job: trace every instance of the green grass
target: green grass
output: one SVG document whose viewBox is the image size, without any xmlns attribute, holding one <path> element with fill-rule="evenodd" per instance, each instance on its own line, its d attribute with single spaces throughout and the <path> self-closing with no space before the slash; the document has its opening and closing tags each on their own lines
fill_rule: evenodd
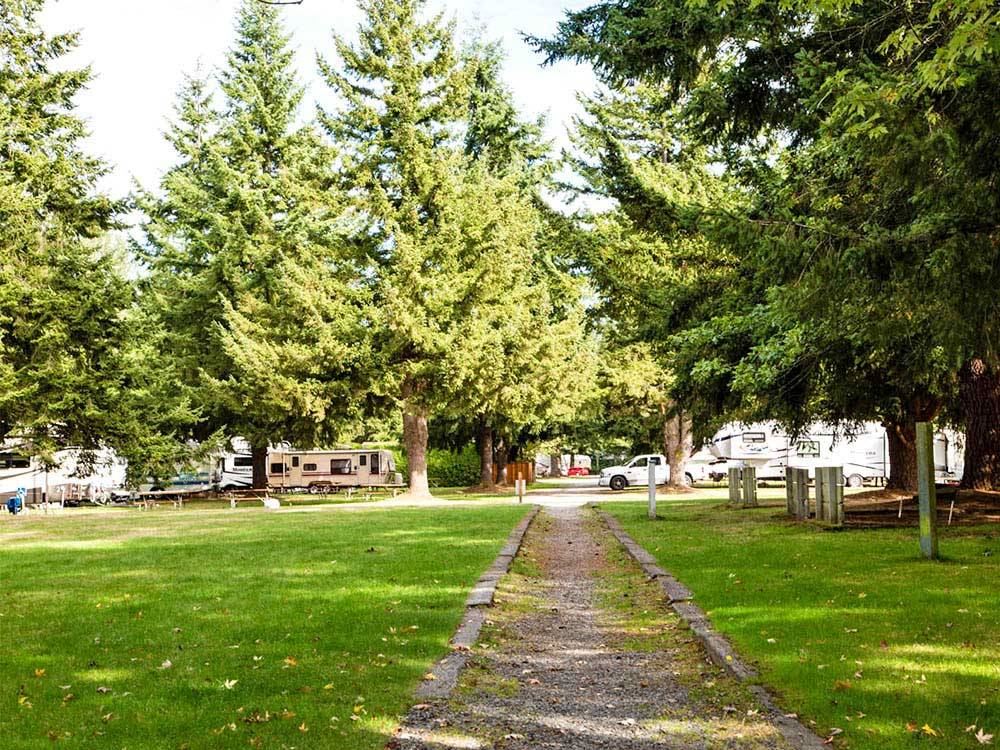
<svg viewBox="0 0 1000 750">
<path fill-rule="evenodd" d="M 348 749 L 382 747 L 427 668 L 443 654 L 462 613 L 467 590 L 489 564 L 525 508 L 494 506 L 478 508 L 433 508 L 274 514 L 262 511 L 120 512 L 72 517 L 11 519 L 0 522 L 0 692 L 0 747 L 5 749 L 67 747 L 122 748 L 334 747 Z"/>
<path fill-rule="evenodd" d="M 620 518 L 630 534 L 694 591 L 698 603 L 741 652 L 759 665 L 762 682 L 777 690 L 784 709 L 797 712 L 823 735 L 841 729 L 834 745 L 859 750 L 889 750 L 920 747 L 982 748 L 967 727 L 984 727 L 986 733 L 1000 735 L 1000 527 L 941 529 L 942 563 L 919 559 L 916 529 L 834 531 L 783 521 L 784 506 L 745 510 L 727 508 L 720 502 L 660 502 L 658 521 L 647 521 L 643 504 L 609 504 L 605 509 Z"/>
</svg>

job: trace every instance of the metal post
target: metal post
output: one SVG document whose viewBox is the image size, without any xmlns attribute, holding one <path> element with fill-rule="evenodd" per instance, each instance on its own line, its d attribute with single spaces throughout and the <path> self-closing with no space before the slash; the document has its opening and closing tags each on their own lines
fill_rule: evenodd
<svg viewBox="0 0 1000 750">
<path fill-rule="evenodd" d="M 648 464 L 648 517 L 651 521 L 656 518 L 656 476 L 655 478 L 656 465 L 650 457 Z"/>
<path fill-rule="evenodd" d="M 934 469 L 934 434 L 933 423 L 919 421 L 916 425 L 916 444 L 918 468 L 920 548 L 924 557 L 928 559 L 939 559 L 937 530 L 937 502 Z"/>
</svg>

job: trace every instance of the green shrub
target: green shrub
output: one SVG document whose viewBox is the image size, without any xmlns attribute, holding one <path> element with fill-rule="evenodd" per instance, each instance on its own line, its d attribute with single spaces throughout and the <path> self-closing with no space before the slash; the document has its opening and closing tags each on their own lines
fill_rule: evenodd
<svg viewBox="0 0 1000 750">
<path fill-rule="evenodd" d="M 474 446 L 470 444 L 459 452 L 439 449 L 430 449 L 428 453 L 428 478 L 431 487 L 464 487 L 478 484 L 480 476 L 479 456 Z M 405 482 L 408 474 L 408 465 L 405 453 L 399 446 L 391 449 L 393 453 L 397 471 L 402 474 Z"/>
</svg>

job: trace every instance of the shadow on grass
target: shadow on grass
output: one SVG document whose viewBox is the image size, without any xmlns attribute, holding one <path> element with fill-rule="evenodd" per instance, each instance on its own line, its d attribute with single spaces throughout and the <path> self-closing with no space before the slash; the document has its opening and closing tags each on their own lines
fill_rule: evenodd
<svg viewBox="0 0 1000 750">
<path fill-rule="evenodd" d="M 703 503 L 661 508 L 662 521 L 646 522 L 642 505 L 608 505 L 605 509 L 621 519 L 631 535 L 692 589 L 718 629 L 730 637 L 739 651 L 759 664 L 762 680 L 782 694 L 784 707 L 816 721 L 821 731 L 843 729 L 840 739 L 856 750 L 913 747 L 925 723 L 938 734 L 924 736 L 950 748 L 981 748 L 967 726 L 985 727 L 986 733 L 1000 732 L 1000 586 L 1000 552 L 996 527 L 941 529 L 941 546 L 948 562 L 922 561 L 915 529 L 848 530 L 831 533 L 813 525 L 785 521 L 782 508 L 750 511 Z"/>
<path fill-rule="evenodd" d="M 48 525 L 46 534 L 6 544 L 0 555 L 0 621 L 12 636 L 0 654 L 0 676 L 8 706 L 0 717 L 0 747 L 47 748 L 55 740 L 112 747 L 245 747 L 255 737 L 268 746 L 379 748 L 428 666 L 443 653 L 461 616 L 467 589 L 487 567 L 525 508 L 484 507 L 305 515 L 248 515 L 211 524 L 195 515 L 173 517 L 149 535 L 149 517 L 108 524 L 66 518 Z"/>
</svg>

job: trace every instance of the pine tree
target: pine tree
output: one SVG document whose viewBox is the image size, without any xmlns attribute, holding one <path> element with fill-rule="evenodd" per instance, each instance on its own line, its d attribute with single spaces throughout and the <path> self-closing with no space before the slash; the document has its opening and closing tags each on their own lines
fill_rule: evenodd
<svg viewBox="0 0 1000 750">
<path fill-rule="evenodd" d="M 130 359 L 135 343 L 131 314 L 136 299 L 120 255 L 109 249 L 104 237 L 114 226 L 118 205 L 97 191 L 97 182 L 107 168 L 80 147 L 86 128 L 73 109 L 73 98 L 90 80 L 90 70 L 67 68 L 60 61 L 77 43 L 76 34 L 45 35 L 38 22 L 42 0 L 17 0 L 0 5 L 0 182 L 0 441 L 15 437 L 43 455 L 63 446 L 128 448 L 149 425 L 137 421 L 130 409 L 138 405 L 126 395 L 140 364 Z"/>
<path fill-rule="evenodd" d="M 236 41 L 219 79 L 224 105 L 214 112 L 206 83 L 192 78 L 181 93 L 175 122 L 168 136 L 178 155 L 178 164 L 162 178 L 161 197 L 143 193 L 137 200 L 146 213 L 147 255 L 151 269 L 147 288 L 170 332 L 170 352 L 180 361 L 186 384 L 203 417 L 197 435 L 203 437 L 220 430 L 247 438 L 252 446 L 254 487 L 266 486 L 266 453 L 269 442 L 288 439 L 307 446 L 332 440 L 360 403 L 354 396 L 359 363 L 365 360 L 367 335 L 361 321 L 365 293 L 345 235 L 344 206 L 330 170 L 334 157 L 312 129 L 295 125 L 302 92 L 292 69 L 293 55 L 277 9 L 248 0 L 238 10 Z"/>
<path fill-rule="evenodd" d="M 467 193 L 457 141 L 457 128 L 464 100 L 465 77 L 454 51 L 453 27 L 438 16 L 423 20 L 424 0 L 366 0 L 360 4 L 364 17 L 356 46 L 335 37 L 340 67 L 321 59 L 321 72 L 345 104 L 339 112 L 321 114 L 321 122 L 343 151 L 343 181 L 354 193 L 370 240 L 371 273 L 377 289 L 377 335 L 387 377 L 398 394 L 403 416 L 403 435 L 408 462 L 410 495 L 429 496 L 426 466 L 428 417 L 446 401 L 446 362 L 456 354 L 449 346 L 463 343 L 453 334 L 475 300 L 461 297 L 473 275 L 459 264 L 463 251 L 456 229 L 468 207 L 461 202 Z"/>
</svg>

